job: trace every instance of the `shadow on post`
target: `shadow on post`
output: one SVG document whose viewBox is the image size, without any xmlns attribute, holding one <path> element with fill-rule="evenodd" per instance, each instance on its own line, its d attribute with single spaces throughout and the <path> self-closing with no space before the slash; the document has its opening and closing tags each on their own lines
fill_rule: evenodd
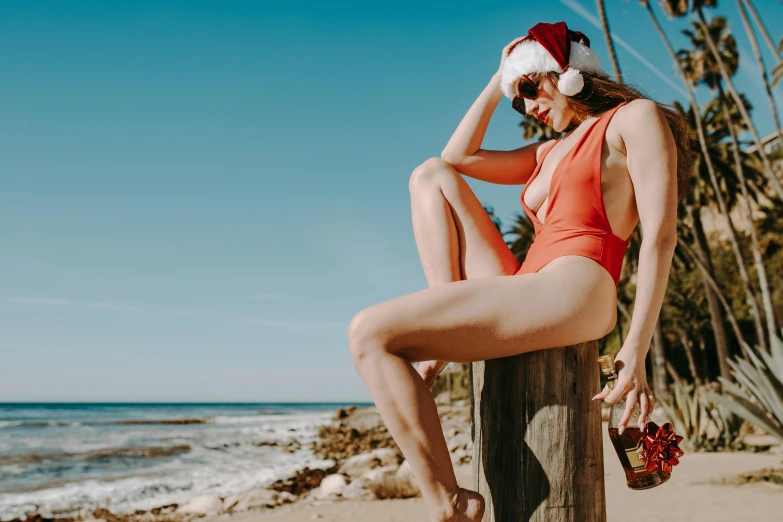
<svg viewBox="0 0 783 522">
<path fill-rule="evenodd" d="M 471 364 L 471 408 L 473 448 L 473 476 L 475 488 L 486 498 L 484 522 L 606 522 L 601 431 L 600 404 L 590 399 L 599 389 L 599 375 L 595 361 L 598 354 L 597 340 L 573 346 L 539 351 Z"/>
</svg>

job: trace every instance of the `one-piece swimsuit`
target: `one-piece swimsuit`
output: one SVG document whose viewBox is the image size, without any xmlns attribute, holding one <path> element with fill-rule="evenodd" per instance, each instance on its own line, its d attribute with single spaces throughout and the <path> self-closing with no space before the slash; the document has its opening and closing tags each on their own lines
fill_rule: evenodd
<svg viewBox="0 0 783 522">
<path fill-rule="evenodd" d="M 516 274 L 532 273 L 537 272 L 555 258 L 567 255 L 577 255 L 593 259 L 606 269 L 618 286 L 624 255 L 631 237 L 623 240 L 613 233 L 605 209 L 601 187 L 602 147 L 607 126 L 617 109 L 628 102 L 623 102 L 598 117 L 560 161 L 555 168 L 551 178 L 545 222 L 541 222 L 533 211 L 524 203 L 524 193 L 538 174 L 547 155 L 558 141 L 543 152 L 538 163 L 520 195 L 521 205 L 534 224 L 535 238 Z"/>
</svg>

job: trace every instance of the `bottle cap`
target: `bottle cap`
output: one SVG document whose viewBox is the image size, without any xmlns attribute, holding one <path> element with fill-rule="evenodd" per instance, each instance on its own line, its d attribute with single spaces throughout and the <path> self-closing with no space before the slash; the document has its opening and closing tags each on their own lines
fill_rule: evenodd
<svg viewBox="0 0 783 522">
<path fill-rule="evenodd" d="M 601 372 L 606 376 L 613 376 L 616 372 L 614 361 L 614 355 L 610 354 L 600 356 L 596 359 L 599 364 Z"/>
</svg>

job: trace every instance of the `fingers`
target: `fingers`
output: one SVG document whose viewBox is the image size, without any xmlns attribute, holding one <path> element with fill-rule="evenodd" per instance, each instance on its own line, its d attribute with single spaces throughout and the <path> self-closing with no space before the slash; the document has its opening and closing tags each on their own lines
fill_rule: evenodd
<svg viewBox="0 0 783 522">
<path fill-rule="evenodd" d="M 643 429 L 645 423 L 649 415 L 649 397 L 647 392 L 643 392 L 639 395 L 640 413 L 638 420 L 638 428 Z"/>
<path fill-rule="evenodd" d="M 609 392 L 604 400 L 609 404 L 615 404 L 626 392 L 627 384 L 623 382 L 618 382 L 614 389 Z"/>
<path fill-rule="evenodd" d="M 595 395 L 591 400 L 595 400 L 599 399 L 603 400 L 609 392 L 609 388 L 608 385 L 605 385 L 602 391 Z"/>
<path fill-rule="evenodd" d="M 641 407 L 643 413 L 640 419 L 643 417 L 643 422 L 640 427 L 643 429 L 644 427 L 644 423 L 648 422 L 654 410 L 655 403 L 655 399 L 648 387 L 643 395 L 645 399 L 646 404 L 646 408 Z"/>
<path fill-rule="evenodd" d="M 637 395 L 637 391 L 634 387 L 627 395 L 625 409 L 623 414 L 618 424 L 618 433 L 622 434 L 626 428 L 629 421 L 633 412 L 634 408 L 636 404 Z"/>
<path fill-rule="evenodd" d="M 522 36 L 512 40 L 504 49 L 506 57 L 526 36 Z"/>
</svg>

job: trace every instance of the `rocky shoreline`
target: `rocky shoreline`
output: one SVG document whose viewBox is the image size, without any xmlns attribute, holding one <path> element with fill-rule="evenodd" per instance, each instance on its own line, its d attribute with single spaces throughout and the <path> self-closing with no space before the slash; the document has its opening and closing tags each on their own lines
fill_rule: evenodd
<svg viewBox="0 0 783 522">
<path fill-rule="evenodd" d="M 87 516 L 47 518 L 39 514 L 30 515 L 23 519 L 14 519 L 9 522 L 186 522 L 205 516 L 230 517 L 234 514 L 255 510 L 271 510 L 287 504 L 299 503 L 316 505 L 344 500 L 363 500 L 417 497 L 420 492 L 410 468 L 374 407 L 359 408 L 351 406 L 336 410 L 333 422 L 320 427 L 317 439 L 310 445 L 315 457 L 335 461 L 329 468 L 302 468 L 290 477 L 276 481 L 265 488 L 254 488 L 222 498 L 212 495 L 198 497 L 183 505 L 173 504 L 127 514 L 116 514 L 104 509 L 97 509 Z M 470 406 L 467 399 L 448 404 L 444 397 L 437 397 L 436 402 L 454 466 L 470 462 L 472 455 L 472 443 L 470 435 Z M 290 453 L 302 448 L 301 442 L 294 440 L 280 446 L 283 451 Z"/>
</svg>

